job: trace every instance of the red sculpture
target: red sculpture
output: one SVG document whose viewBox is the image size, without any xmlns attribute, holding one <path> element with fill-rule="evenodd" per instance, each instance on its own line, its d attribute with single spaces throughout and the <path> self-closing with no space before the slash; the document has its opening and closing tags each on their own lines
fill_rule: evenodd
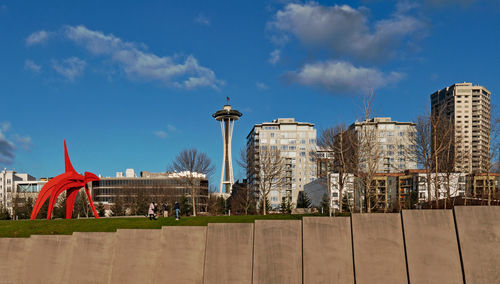
<svg viewBox="0 0 500 284">
<path fill-rule="evenodd" d="M 66 191 L 66 218 L 71 220 L 75 200 L 80 189 L 83 187 L 88 199 L 95 218 L 99 218 L 94 205 L 88 188 L 87 183 L 91 181 L 98 181 L 99 177 L 89 172 L 85 172 L 83 176 L 77 173 L 74 169 L 70 161 L 66 145 L 66 141 L 64 141 L 65 157 L 65 173 L 59 175 L 52 179 L 46 184 L 42 188 L 35 203 L 33 211 L 31 215 L 31 220 L 35 220 L 39 211 L 47 199 L 50 197 L 47 215 L 47 219 L 51 219 L 52 212 L 58 197 L 62 192 Z"/>
</svg>

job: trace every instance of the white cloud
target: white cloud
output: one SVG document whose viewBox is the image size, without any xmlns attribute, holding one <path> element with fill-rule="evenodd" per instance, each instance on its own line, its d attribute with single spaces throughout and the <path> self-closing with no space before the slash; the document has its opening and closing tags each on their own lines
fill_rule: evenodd
<svg viewBox="0 0 500 284">
<path fill-rule="evenodd" d="M 11 141 L 7 140 L 3 133 L 0 130 L 0 164 L 10 164 L 14 161 L 15 156 L 14 152 L 15 148 L 14 144 Z"/>
<path fill-rule="evenodd" d="M 268 24 L 268 28 L 276 33 L 277 37 L 290 34 L 294 36 L 304 45 L 315 49 L 320 48 L 329 50 L 334 58 L 351 57 L 356 60 L 368 62 L 380 62 L 392 58 L 406 39 L 424 28 L 423 22 L 407 13 L 410 6 L 406 4 L 406 10 L 397 9 L 391 17 L 371 23 L 366 15 L 368 9 L 363 7 L 356 9 L 346 5 L 323 6 L 313 2 L 303 4 L 289 4 L 275 14 L 274 19 Z"/>
<path fill-rule="evenodd" d="M 18 145 L 26 151 L 28 151 L 31 149 L 32 143 L 32 138 L 29 136 L 21 136 L 16 134 L 15 136 L 14 134 L 14 138 Z"/>
<path fill-rule="evenodd" d="M 46 43 L 51 35 L 51 33 L 44 30 L 40 30 L 29 35 L 26 39 L 26 45 L 29 46 Z"/>
<path fill-rule="evenodd" d="M 399 81 L 404 76 L 401 73 L 393 72 L 386 74 L 376 69 L 371 68 L 357 67 L 348 62 L 340 61 L 328 61 L 326 62 L 319 62 L 310 64 L 306 64 L 297 72 L 290 72 L 285 76 L 289 81 L 305 85 L 319 87 L 331 92 L 337 93 L 338 92 L 359 93 L 371 89 L 377 89 L 390 83 Z"/>
<path fill-rule="evenodd" d="M 210 26 L 211 24 L 210 20 L 205 16 L 203 14 L 199 14 L 195 19 L 194 21 L 199 24 L 207 26 Z"/>
<path fill-rule="evenodd" d="M 177 130 L 176 127 L 170 124 L 168 124 L 167 127 L 168 131 L 172 132 Z"/>
<path fill-rule="evenodd" d="M 270 54 L 269 62 L 274 65 L 280 60 L 281 51 L 278 49 L 274 49 L 276 50 L 273 50 Z"/>
<path fill-rule="evenodd" d="M 166 130 L 159 130 L 154 132 L 154 135 L 158 137 L 159 138 L 163 139 L 168 137 L 171 133 L 177 131 L 176 127 L 171 124 L 167 124 L 166 126 Z"/>
<path fill-rule="evenodd" d="M 13 140 L 22 148 L 27 151 L 29 151 L 32 144 L 32 139 L 28 136 L 21 136 L 17 134 L 9 135 L 11 138 L 6 137 L 5 133 L 11 131 L 11 123 L 7 121 L 3 122 L 0 122 L 0 164 L 6 165 L 10 164 L 14 161 L 15 157 L 15 151 L 17 150 L 17 146 L 11 141 Z"/>
<path fill-rule="evenodd" d="M 25 61 L 24 68 L 33 72 L 38 73 L 40 72 L 42 67 L 39 65 L 38 65 L 33 61 L 29 59 L 26 59 Z"/>
<path fill-rule="evenodd" d="M 11 126 L 11 123 L 7 121 L 5 122 L 1 122 L 0 125 L 0 131 L 6 132 L 10 130 Z"/>
<path fill-rule="evenodd" d="M 266 84 L 261 82 L 257 82 L 256 84 L 257 88 L 261 89 L 262 90 L 267 90 L 269 88 Z"/>
<path fill-rule="evenodd" d="M 177 62 L 176 57 L 160 56 L 143 50 L 140 44 L 125 41 L 111 34 L 105 34 L 101 32 L 88 29 L 84 26 L 67 26 L 64 30 L 67 38 L 79 45 L 83 46 L 90 52 L 95 55 L 106 56 L 119 65 L 130 79 L 138 79 L 159 81 L 175 87 L 190 89 L 201 87 L 209 87 L 216 89 L 224 85 L 224 81 L 218 79 L 213 71 L 206 67 L 200 65 L 195 57 L 191 55 L 187 56 L 183 62 Z"/>
<path fill-rule="evenodd" d="M 163 139 L 167 137 L 168 135 L 165 131 L 159 130 L 160 131 L 156 131 L 154 132 L 155 136 L 157 136 L 159 138 Z"/>
<path fill-rule="evenodd" d="M 56 72 L 68 79 L 68 80 L 72 82 L 76 79 L 75 78 L 80 76 L 83 75 L 85 67 L 86 67 L 86 62 L 76 57 L 71 57 L 61 61 L 53 60 L 52 62 L 52 66 Z"/>
</svg>

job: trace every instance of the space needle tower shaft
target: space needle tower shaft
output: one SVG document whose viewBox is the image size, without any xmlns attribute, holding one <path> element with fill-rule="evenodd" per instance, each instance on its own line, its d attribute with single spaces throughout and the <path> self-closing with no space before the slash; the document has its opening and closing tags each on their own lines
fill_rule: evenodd
<svg viewBox="0 0 500 284">
<path fill-rule="evenodd" d="M 234 182 L 231 145 L 232 141 L 232 137 L 234 126 L 235 121 L 239 119 L 243 115 L 238 111 L 232 108 L 232 107 L 229 103 L 229 98 L 227 98 L 227 104 L 223 106 L 222 110 L 219 110 L 212 115 L 220 124 L 222 134 L 223 144 L 223 155 L 221 176 L 219 192 L 221 194 L 225 193 L 230 194 L 232 190 L 232 186 Z"/>
</svg>

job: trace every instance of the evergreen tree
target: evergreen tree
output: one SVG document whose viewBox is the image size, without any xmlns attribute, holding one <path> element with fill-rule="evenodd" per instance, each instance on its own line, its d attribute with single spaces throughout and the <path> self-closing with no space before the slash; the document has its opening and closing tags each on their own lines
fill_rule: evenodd
<svg viewBox="0 0 500 284">
<path fill-rule="evenodd" d="M 113 213 L 113 216 L 123 216 L 125 212 L 124 211 L 124 206 L 123 201 L 120 195 L 116 195 L 114 198 L 114 203 L 111 209 Z"/>
<path fill-rule="evenodd" d="M 182 195 L 180 202 L 179 203 L 182 216 L 183 215 L 189 216 L 190 212 L 192 211 L 192 207 L 189 201 L 189 200 L 186 195 Z"/>
<path fill-rule="evenodd" d="M 49 201 L 50 200 L 46 200 L 46 201 L 42 206 L 40 209 L 36 218 L 39 219 L 46 219 L 47 217 Z"/>
<path fill-rule="evenodd" d="M 8 211 L 5 206 L 2 205 L 4 204 L 0 204 L 0 220 L 10 220 L 11 218 L 11 217 Z"/>
<path fill-rule="evenodd" d="M 13 201 L 13 218 L 22 219 L 29 219 L 31 215 L 31 213 L 33 209 L 33 199 L 30 197 L 26 198 L 20 197 L 18 194 L 14 196 Z"/>
<path fill-rule="evenodd" d="M 343 195 L 342 200 L 342 211 L 345 212 L 349 212 L 350 210 L 349 203 L 348 199 L 346 195 Z"/>
<path fill-rule="evenodd" d="M 138 188 L 134 204 L 134 206 L 136 209 L 136 215 L 147 215 L 148 213 L 149 205 L 151 201 L 152 200 L 147 200 L 147 198 L 145 195 L 143 190 L 139 189 Z"/>
<path fill-rule="evenodd" d="M 325 214 L 329 214 L 329 203 L 330 203 L 327 195 L 325 194 L 324 193 L 322 200 L 320 204 L 320 208 L 319 209 L 320 213 Z"/>
<path fill-rule="evenodd" d="M 217 199 L 217 203 L 216 210 L 218 215 L 222 215 L 226 214 L 226 200 L 222 197 L 219 196 Z"/>
<path fill-rule="evenodd" d="M 66 216 L 66 198 L 58 198 L 53 210 L 53 218 L 59 218 L 64 219 Z"/>
<path fill-rule="evenodd" d="M 97 202 L 97 209 L 96 207 L 99 217 L 105 217 L 105 208 L 103 203 L 99 202 L 98 204 Z"/>
<path fill-rule="evenodd" d="M 297 203 L 297 208 L 309 208 L 311 205 L 311 201 L 306 192 L 304 191 L 299 191 Z"/>
<path fill-rule="evenodd" d="M 292 204 L 290 200 L 290 198 L 283 198 L 281 203 L 280 208 L 281 213 L 287 214 L 291 214 L 292 208 Z"/>
</svg>

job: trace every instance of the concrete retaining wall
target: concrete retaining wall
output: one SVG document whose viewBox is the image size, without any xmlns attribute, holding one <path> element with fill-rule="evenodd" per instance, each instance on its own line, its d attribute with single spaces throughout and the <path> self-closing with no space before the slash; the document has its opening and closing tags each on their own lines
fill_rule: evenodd
<svg viewBox="0 0 500 284">
<path fill-rule="evenodd" d="M 71 236 L 56 235 L 14 239 L 8 238 L 0 239 L 0 283 L 226 283 L 355 283 L 434 283 L 496 283 L 500 278 L 500 207 L 457 207 L 453 210 L 437 210 L 405 211 L 401 214 L 354 214 L 351 218 L 305 217 L 302 222 L 298 220 L 277 221 L 257 221 L 253 224 L 210 224 L 206 227 L 165 227 L 160 230 L 119 230 L 115 233 L 75 233 Z"/>
</svg>

